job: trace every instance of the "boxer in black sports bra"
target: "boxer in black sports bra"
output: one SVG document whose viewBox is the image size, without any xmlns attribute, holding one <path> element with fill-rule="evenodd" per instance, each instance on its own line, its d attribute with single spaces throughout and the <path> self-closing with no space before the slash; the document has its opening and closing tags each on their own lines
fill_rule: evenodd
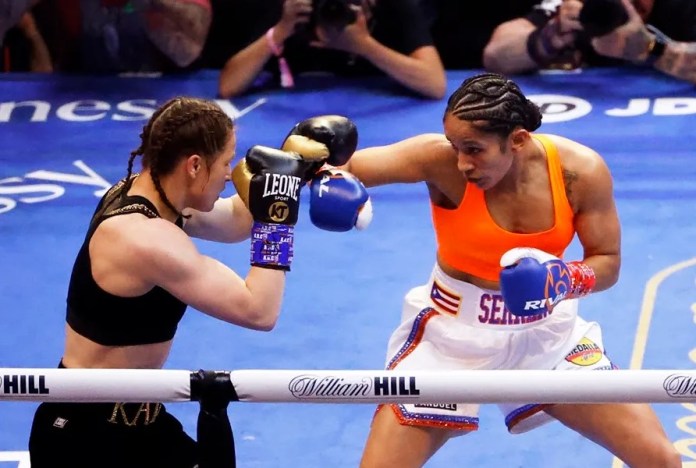
<svg viewBox="0 0 696 468">
<path fill-rule="evenodd" d="M 313 141 L 310 135 L 306 138 L 322 151 L 310 162 L 301 151 L 290 152 L 256 146 L 252 147 L 233 172 L 231 167 L 236 143 L 233 123 L 214 101 L 182 97 L 170 100 L 157 109 L 143 129 L 140 147 L 131 153 L 127 176 L 104 195 L 95 212 L 74 265 L 68 291 L 65 346 L 59 368 L 163 368 L 179 323 L 188 306 L 226 322 L 255 330 L 271 330 L 277 322 L 292 254 L 292 244 L 300 197 L 284 199 L 287 219 L 271 219 L 268 207 L 279 201 L 253 186 L 268 177 L 284 177 L 301 187 L 311 171 L 332 155 L 333 149 Z M 41 403 L 35 413 L 29 444 L 32 467 L 164 467 L 201 468 L 234 466 L 234 447 L 225 404 L 212 408 L 202 401 L 196 442 L 161 403 Z M 217 260 L 200 253 L 190 237 L 234 243 L 251 237 L 251 267 L 245 279 Z M 233 179 L 238 195 L 219 198 L 227 182 Z M 133 161 L 142 154 L 142 172 L 133 174 Z M 316 128 L 325 137 L 327 128 Z"/>
</svg>

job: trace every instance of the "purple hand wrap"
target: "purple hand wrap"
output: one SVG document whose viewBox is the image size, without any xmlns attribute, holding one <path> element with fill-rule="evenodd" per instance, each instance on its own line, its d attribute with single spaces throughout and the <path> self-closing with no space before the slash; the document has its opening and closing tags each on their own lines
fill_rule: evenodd
<svg viewBox="0 0 696 468">
<path fill-rule="evenodd" d="M 284 224 L 264 223 L 255 221 L 251 231 L 251 264 L 256 266 L 275 269 L 290 270 L 290 265 L 293 259 L 294 226 Z"/>
</svg>

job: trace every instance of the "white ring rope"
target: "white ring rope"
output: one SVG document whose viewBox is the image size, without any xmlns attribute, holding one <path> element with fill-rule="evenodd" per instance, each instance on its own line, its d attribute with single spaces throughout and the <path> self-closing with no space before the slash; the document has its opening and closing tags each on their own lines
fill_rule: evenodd
<svg viewBox="0 0 696 468">
<path fill-rule="evenodd" d="M 532 403 L 679 403 L 696 402 L 696 370 L 622 370 L 585 372 L 541 370 L 392 371 L 376 370 L 250 370 L 216 371 L 219 380 L 227 384 L 224 395 L 231 401 L 253 402 L 344 403 L 492 403 L 509 402 Z M 125 402 L 185 402 L 199 399 L 200 390 L 191 392 L 197 372 L 181 370 L 81 369 L 52 369 L 0 368 L 0 401 Z"/>
<path fill-rule="evenodd" d="M 94 402 L 146 402 L 150 401 L 165 402 L 181 402 L 190 401 L 190 386 L 191 372 L 184 370 L 122 369 L 64 369 L 0 368 L 0 400 L 31 401 Z"/>
</svg>

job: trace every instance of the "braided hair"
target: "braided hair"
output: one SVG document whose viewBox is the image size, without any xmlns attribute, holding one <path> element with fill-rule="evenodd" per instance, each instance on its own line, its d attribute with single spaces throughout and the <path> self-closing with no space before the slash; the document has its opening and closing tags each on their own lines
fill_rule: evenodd
<svg viewBox="0 0 696 468">
<path fill-rule="evenodd" d="M 489 133 L 494 133 L 504 137 L 508 136 L 516 127 L 520 126 L 529 131 L 535 131 L 541 124 L 542 113 L 536 105 L 524 96 L 517 84 L 503 75 L 492 73 L 484 73 L 466 79 L 454 93 L 449 97 L 445 112 L 445 116 L 450 113 L 461 120 L 472 121 L 479 130 Z"/>
<path fill-rule="evenodd" d="M 149 170 L 156 189 L 164 204 L 179 216 L 183 216 L 171 203 L 161 186 L 160 177 L 171 173 L 180 159 L 195 154 L 201 155 L 207 164 L 212 163 L 216 155 L 222 150 L 234 127 L 232 120 L 215 102 L 191 97 L 177 97 L 168 101 L 156 110 L 144 126 L 140 135 L 141 145 L 131 153 L 128 163 L 126 181 L 132 177 L 134 160 L 138 155 L 142 155 L 142 167 Z"/>
</svg>

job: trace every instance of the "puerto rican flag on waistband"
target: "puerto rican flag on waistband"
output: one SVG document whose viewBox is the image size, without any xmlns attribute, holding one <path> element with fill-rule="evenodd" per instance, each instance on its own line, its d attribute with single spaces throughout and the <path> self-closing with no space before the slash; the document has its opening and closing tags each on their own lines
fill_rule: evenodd
<svg viewBox="0 0 696 468">
<path fill-rule="evenodd" d="M 461 296 L 457 295 L 452 292 L 445 289 L 434 280 L 430 295 L 431 300 L 441 311 L 453 314 L 457 314 L 461 300 Z"/>
</svg>

